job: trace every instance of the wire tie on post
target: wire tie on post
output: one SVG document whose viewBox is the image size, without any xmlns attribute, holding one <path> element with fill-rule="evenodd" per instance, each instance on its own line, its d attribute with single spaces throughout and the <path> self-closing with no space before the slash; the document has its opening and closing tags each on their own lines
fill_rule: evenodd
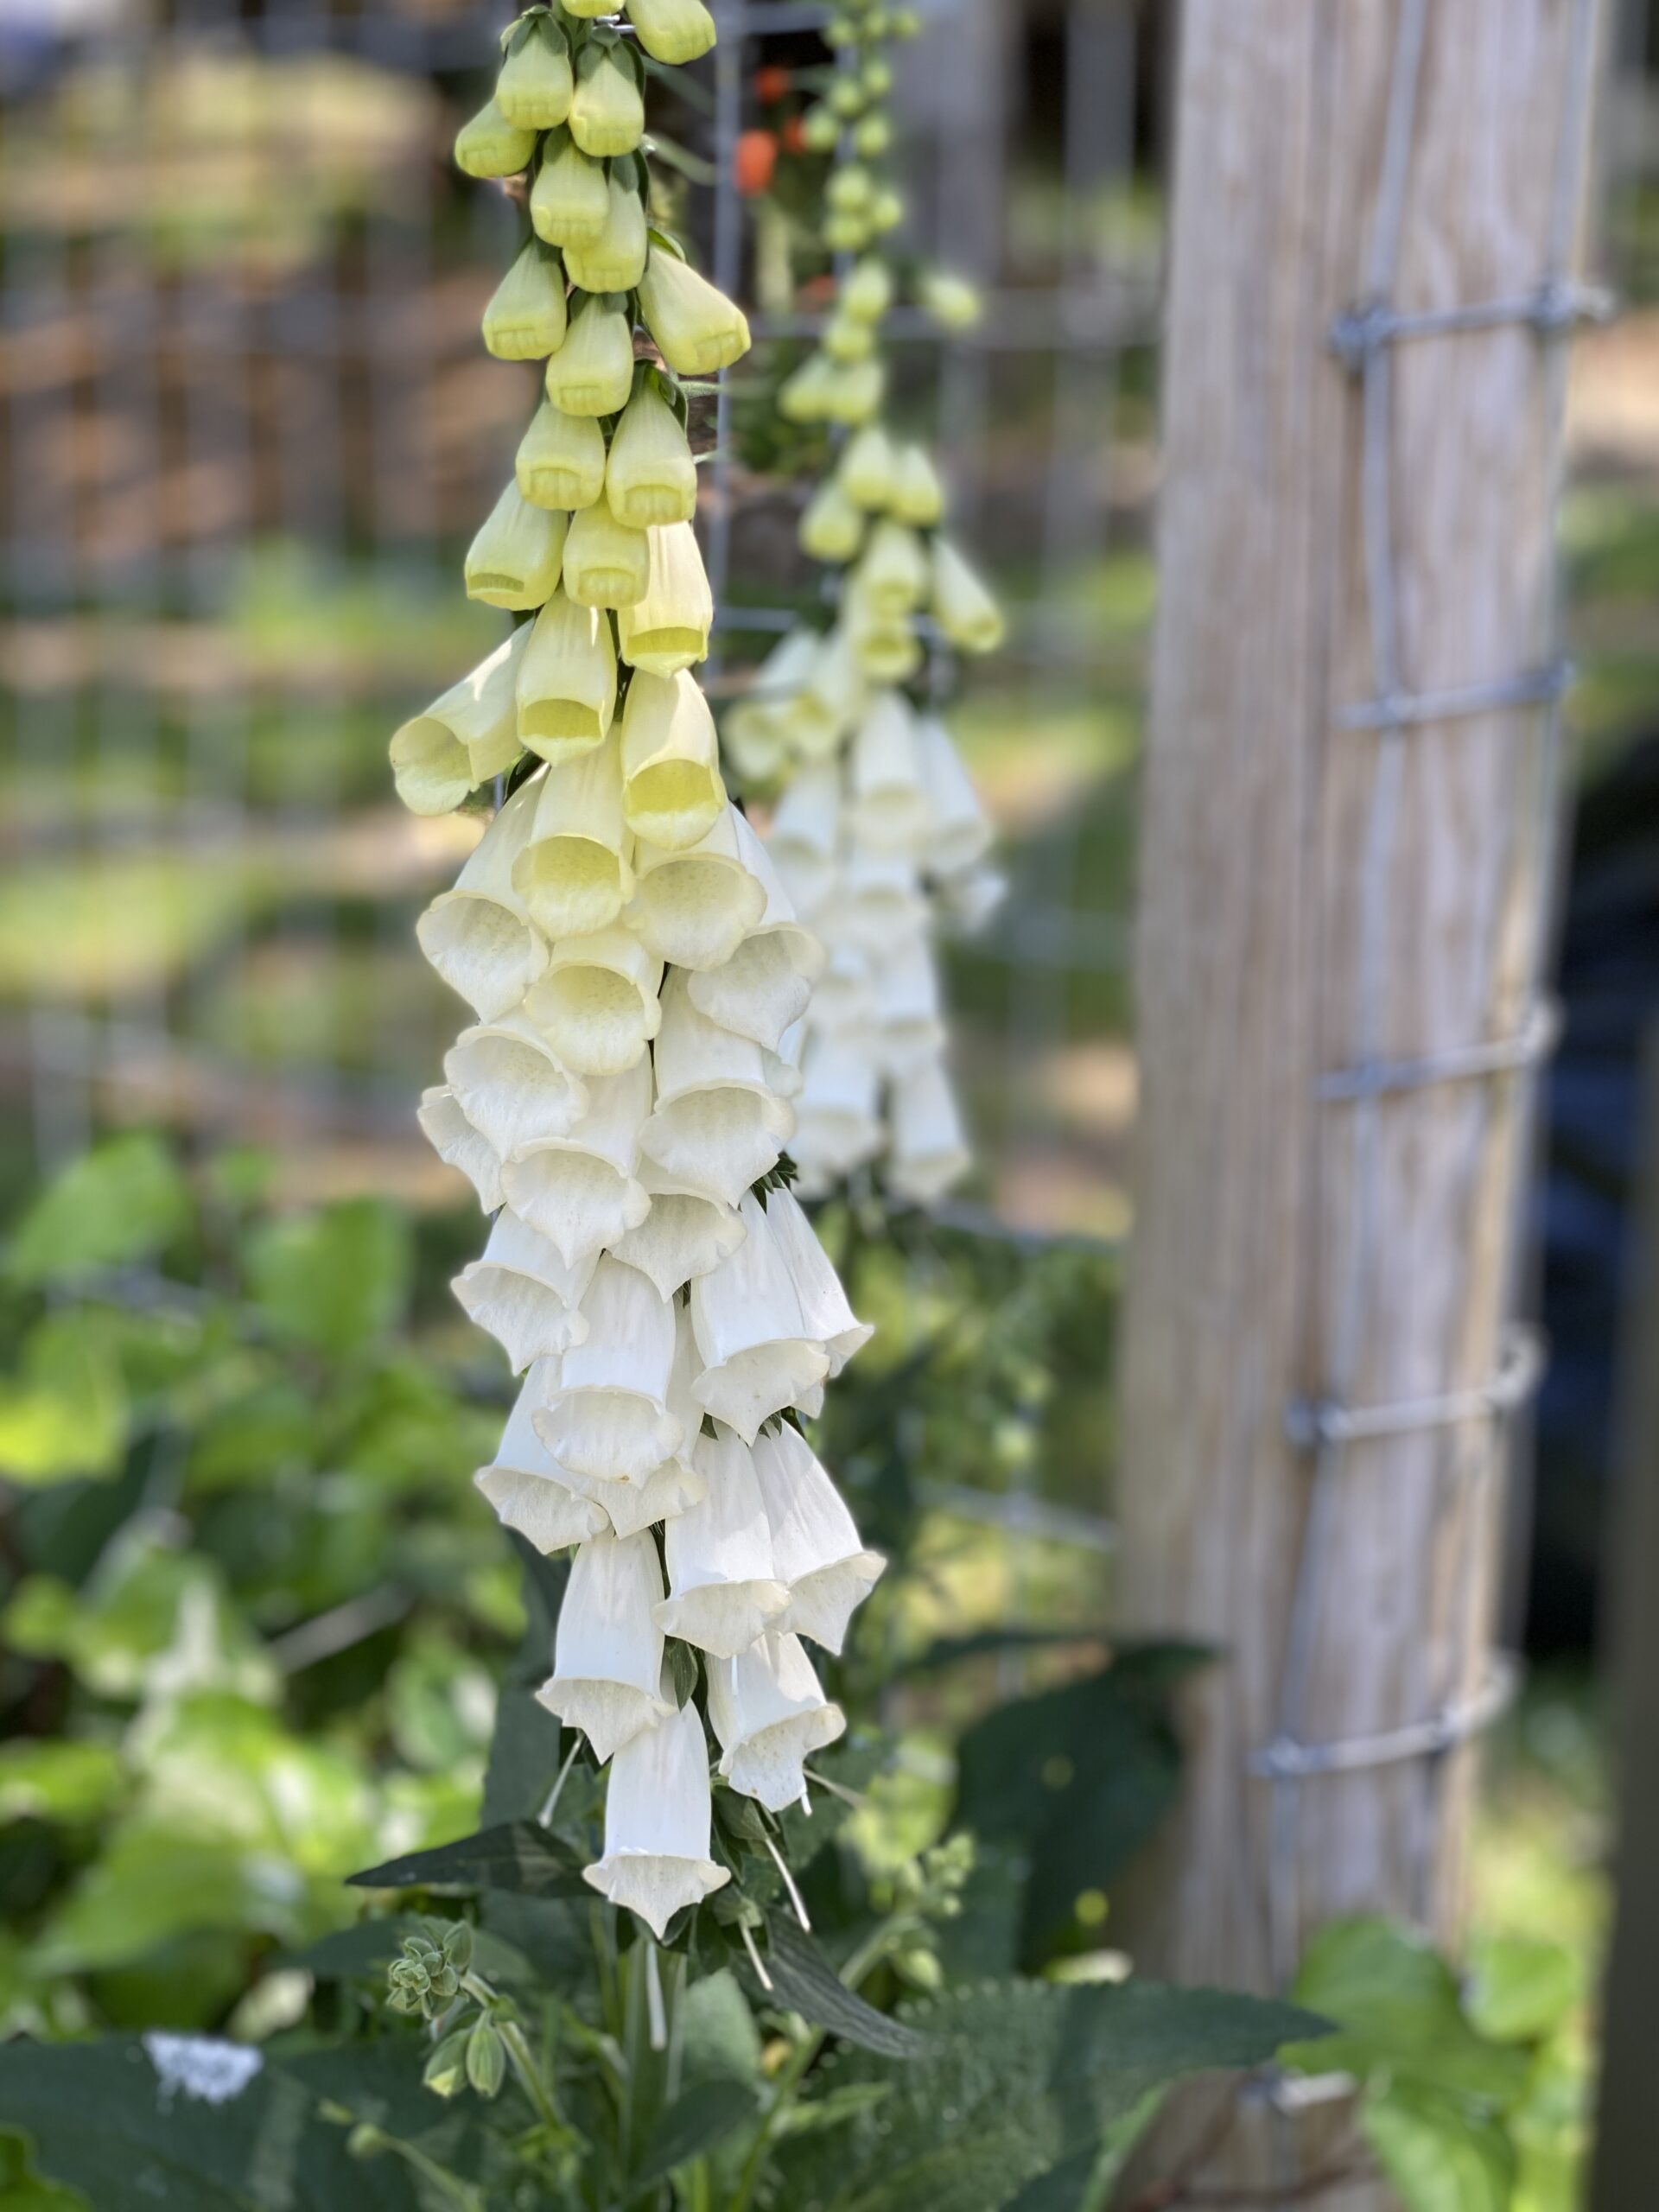
<svg viewBox="0 0 1659 2212">
<path fill-rule="evenodd" d="M 1343 728 L 1359 731 L 1395 730 L 1498 712 L 1510 709 L 1554 703 L 1569 690 L 1577 672 L 1571 661 L 1561 656 L 1538 667 L 1507 677 L 1440 690 L 1414 693 L 1396 690 L 1382 697 L 1361 701 L 1344 709 L 1340 718 Z"/>
<path fill-rule="evenodd" d="M 1543 1344 L 1537 1332 L 1519 1327 L 1510 1333 L 1497 1371 L 1486 1383 L 1461 1390 L 1367 1408 L 1350 1408 L 1321 1400 L 1295 1399 L 1286 1411 L 1285 1427 L 1289 1441 L 1297 1449 L 1312 1451 L 1321 1446 L 1377 1440 L 1510 1413 L 1522 1404 L 1535 1389 L 1543 1371 Z"/>
<path fill-rule="evenodd" d="M 1511 1703 L 1519 1684 L 1519 1663 L 1508 1655 L 1494 1654 L 1484 1684 L 1467 1699 L 1451 1701 L 1424 1719 L 1367 1735 L 1309 1744 L 1282 1734 L 1249 1758 L 1248 1771 L 1268 1780 L 1301 1779 L 1357 1771 L 1416 1759 L 1440 1758 L 1487 1729 Z"/>
<path fill-rule="evenodd" d="M 1406 1090 L 1516 1072 L 1541 1062 L 1553 1052 L 1561 1032 L 1561 1013 L 1557 1001 L 1547 995 L 1537 1001 L 1522 1029 L 1513 1036 L 1449 1049 L 1440 1053 L 1395 1061 L 1381 1059 L 1333 1071 L 1319 1079 L 1316 1096 L 1325 1103 L 1351 1102 Z"/>
</svg>

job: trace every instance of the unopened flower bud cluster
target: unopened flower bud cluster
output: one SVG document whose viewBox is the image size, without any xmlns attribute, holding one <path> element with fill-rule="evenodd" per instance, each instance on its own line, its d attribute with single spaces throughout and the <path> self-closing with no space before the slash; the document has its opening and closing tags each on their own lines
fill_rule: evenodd
<svg viewBox="0 0 1659 2212">
<path fill-rule="evenodd" d="M 824 1194 L 857 1170 L 879 1164 L 891 1194 L 923 1205 L 942 1197 L 970 1161 L 948 1068 L 935 940 L 942 920 L 971 926 L 990 911 L 1001 887 L 984 865 L 992 834 L 947 729 L 920 698 L 932 648 L 988 653 L 1001 642 L 1003 624 L 993 599 L 945 530 L 945 492 L 925 445 L 895 435 L 882 419 L 887 385 L 880 331 L 895 297 L 894 271 L 875 243 L 903 217 L 903 200 L 873 165 L 889 144 L 887 41 L 911 28 L 899 10 L 860 5 L 830 24 L 842 64 L 824 101 L 803 118 L 806 144 L 834 149 L 824 241 L 851 264 L 843 268 L 819 346 L 784 384 L 779 404 L 792 419 L 836 425 L 842 442 L 800 519 L 802 550 L 838 572 L 836 622 L 826 636 L 804 625 L 784 636 L 721 728 L 728 758 L 746 781 L 781 791 L 767 835 L 772 859 L 798 911 L 824 942 L 829 961 L 807 1016 L 794 1154 L 807 1195 Z M 977 302 L 961 282 L 936 272 L 922 281 L 923 302 L 947 326 L 972 319 Z"/>
<path fill-rule="evenodd" d="M 425 957 L 473 1010 L 420 1114 L 438 1153 L 469 1177 L 492 1223 L 486 1249 L 456 1280 L 457 1297 L 524 1378 L 493 1460 L 475 1480 L 502 1520 L 544 1553 L 575 1548 L 543 1703 L 610 1764 L 604 1852 L 587 1878 L 655 1929 L 730 1878 L 711 1856 L 709 1756 L 700 1707 L 677 1695 L 668 1638 L 700 1652 L 721 1775 L 775 1809 L 804 1796 L 803 1760 L 842 1732 L 802 1639 L 839 1652 L 852 1612 L 882 1570 L 796 1425 L 867 1336 L 779 1167 L 794 1128 L 801 1024 L 823 956 L 721 779 L 712 716 L 693 669 L 705 658 L 713 608 L 692 526 L 696 484 L 677 376 L 721 369 L 747 347 L 745 320 L 648 220 L 639 51 L 617 24 L 572 5 L 530 10 L 510 30 L 494 99 L 461 133 L 457 158 L 474 175 L 524 175 L 532 231 L 485 316 L 485 342 L 502 358 L 545 360 L 545 397 L 519 450 L 516 473 L 466 559 L 468 593 L 532 619 L 392 741 L 399 791 L 416 811 L 439 812 L 498 775 L 512 787 L 459 877 L 416 925 Z M 638 46 L 665 63 L 706 51 L 714 29 L 700 0 L 628 0 Z"/>
</svg>

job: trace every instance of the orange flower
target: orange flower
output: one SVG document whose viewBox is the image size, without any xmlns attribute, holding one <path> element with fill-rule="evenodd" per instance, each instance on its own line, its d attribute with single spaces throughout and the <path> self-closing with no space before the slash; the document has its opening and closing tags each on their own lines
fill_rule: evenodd
<svg viewBox="0 0 1659 2212">
<path fill-rule="evenodd" d="M 781 138 L 783 148 L 791 155 L 801 155 L 805 149 L 803 119 L 799 113 L 790 117 L 783 125 Z"/>
<path fill-rule="evenodd" d="M 741 133 L 734 148 L 734 178 L 737 189 L 745 195 L 754 196 L 766 193 L 772 182 L 779 144 L 773 131 L 755 128 Z"/>
<path fill-rule="evenodd" d="M 772 64 L 760 67 L 755 71 L 753 82 L 756 96 L 765 105 L 782 100 L 792 87 L 792 72 L 784 65 Z"/>
</svg>

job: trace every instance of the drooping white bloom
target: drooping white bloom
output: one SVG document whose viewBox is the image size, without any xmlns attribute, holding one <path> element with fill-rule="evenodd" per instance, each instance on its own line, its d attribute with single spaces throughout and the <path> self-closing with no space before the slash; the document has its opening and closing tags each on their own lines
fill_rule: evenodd
<svg viewBox="0 0 1659 2212">
<path fill-rule="evenodd" d="M 947 639 L 964 651 L 976 653 L 992 652 L 1001 641 L 1005 631 L 1001 614 L 986 586 L 957 548 L 942 536 L 932 541 L 932 601 L 935 617 Z"/>
<path fill-rule="evenodd" d="M 813 912 L 837 881 L 841 803 L 840 777 L 833 762 L 818 762 L 804 766 L 791 781 L 777 806 L 767 842 L 772 859 L 799 912 Z"/>
<path fill-rule="evenodd" d="M 658 524 L 648 529 L 647 578 L 644 595 L 621 610 L 617 622 L 621 657 L 635 668 L 665 678 L 706 659 L 714 613 L 712 594 L 694 529 L 689 521 Z"/>
<path fill-rule="evenodd" d="M 640 1478 L 675 1454 L 683 1443 L 683 1426 L 670 1408 L 669 1394 L 676 1348 L 675 1315 L 645 1275 L 607 1254 L 600 1259 L 582 1306 L 588 1336 L 563 1357 L 558 1383 L 534 1417 L 536 1430 L 554 1457 L 573 1473 L 613 1479 Z"/>
<path fill-rule="evenodd" d="M 856 1037 L 831 1032 L 813 1036 L 803 1054 L 803 1088 L 796 1103 L 797 1127 L 791 1151 L 800 1170 L 799 1186 L 808 1196 L 822 1194 L 842 1176 L 880 1152 L 884 1135 L 879 1115 L 879 1077 L 871 1054 Z"/>
<path fill-rule="evenodd" d="M 916 719 L 914 732 L 917 762 L 926 796 L 928 810 L 925 849 L 925 864 L 931 874 L 947 877 L 957 876 L 980 862 L 993 842 L 992 828 L 949 731 L 937 717 L 925 715 Z"/>
<path fill-rule="evenodd" d="M 568 1263 L 575 1265 L 619 1238 L 645 1218 L 652 1202 L 636 1179 L 641 1124 L 650 1101 L 651 1071 L 644 1058 L 632 1069 L 614 1076 L 593 1078 L 584 1085 L 588 1109 L 564 1131 L 526 1144 L 503 1167 L 503 1186 L 512 1209 L 554 1243 Z"/>
<path fill-rule="evenodd" d="M 618 924 L 589 934 L 563 938 L 553 946 L 547 969 L 525 998 L 525 1012 L 566 1065 L 583 1077 L 621 1073 L 637 1064 L 659 1026 L 663 963 L 650 954 L 639 937 Z"/>
<path fill-rule="evenodd" d="M 922 1057 L 942 1052 L 945 1041 L 938 973 L 929 939 L 919 931 L 899 940 L 887 962 L 876 972 L 873 1007 L 880 1032 L 880 1057 L 886 1071 L 897 1073 L 913 1066 Z"/>
<path fill-rule="evenodd" d="M 522 745 L 552 763 L 601 745 L 612 723 L 616 692 L 616 660 L 609 620 L 600 611 L 575 605 L 563 590 L 555 590 L 537 617 L 519 664 L 517 680 L 518 728 Z"/>
<path fill-rule="evenodd" d="M 445 982 L 472 1006 L 480 1020 L 490 1020 L 514 1007 L 545 964 L 549 950 L 512 882 L 513 868 L 531 835 L 537 799 L 538 779 L 531 778 L 496 814 L 451 890 L 437 895 L 416 922 L 416 936 L 423 955 Z"/>
<path fill-rule="evenodd" d="M 740 1214 L 720 1201 L 677 1185 L 652 1161 L 641 1166 L 639 1179 L 651 1198 L 651 1209 L 644 1222 L 616 1241 L 612 1248 L 617 1256 L 648 1276 L 665 1300 L 683 1285 L 715 1269 L 741 1244 L 747 1231 Z"/>
<path fill-rule="evenodd" d="M 493 1148 L 467 1119 L 448 1085 L 438 1085 L 424 1090 L 417 1112 L 418 1125 L 443 1162 L 461 1171 L 474 1185 L 482 1211 L 493 1214 L 504 1202 L 499 1161 Z"/>
<path fill-rule="evenodd" d="M 553 1676 L 537 1692 L 537 1701 L 567 1725 L 585 1733 L 601 1764 L 637 1732 L 673 1713 L 672 1699 L 662 1696 L 663 1637 L 652 1614 L 664 1594 L 655 1541 L 647 1532 L 623 1538 L 601 1534 L 583 1542 L 573 1562 L 557 1622 Z"/>
<path fill-rule="evenodd" d="M 693 1387 L 699 1403 L 751 1445 L 762 1422 L 787 1406 L 804 1406 L 831 1370 L 831 1351 L 806 1320 L 786 1252 L 773 1234 L 772 1207 L 746 1192 L 737 1210 L 747 1230 L 743 1242 L 720 1267 L 692 1284 L 690 1305 L 691 1325 L 703 1366 Z"/>
<path fill-rule="evenodd" d="M 844 881 L 845 901 L 841 909 L 840 925 L 848 940 L 861 945 L 879 957 L 900 934 L 925 926 L 928 911 L 914 858 L 909 853 L 879 851 L 859 842 L 849 856 Z"/>
<path fill-rule="evenodd" d="M 717 966 L 728 960 L 765 911 L 766 891 L 739 855 L 735 810 L 728 805 L 698 843 L 683 853 L 671 853 L 643 843 L 635 849 L 636 891 L 624 918 L 654 955 L 677 968 L 694 970 Z"/>
<path fill-rule="evenodd" d="M 736 1789 L 777 1812 L 803 1798 L 807 1791 L 803 1766 L 806 1758 L 844 1734 L 846 1724 L 841 1708 L 825 1699 L 810 1662 L 797 1636 L 769 1632 L 739 1656 L 707 1668 L 709 1714 L 721 1750 L 720 1770 Z"/>
<path fill-rule="evenodd" d="M 662 1024 L 655 1047 L 656 1105 L 639 1137 L 642 1149 L 678 1182 L 734 1205 L 751 1184 L 775 1166 L 794 1126 L 793 1109 L 767 1087 L 760 1046 L 712 1023 L 692 1004 L 684 973 L 671 969 L 664 986 Z"/>
<path fill-rule="evenodd" d="M 746 1650 L 788 1605 L 788 1591 L 775 1573 L 768 1523 L 750 1452 L 741 1439 L 727 1428 L 696 1438 L 693 1459 L 706 1484 L 706 1497 L 666 1525 L 665 1545 L 671 1594 L 656 1611 L 661 1629 L 721 1659 Z"/>
<path fill-rule="evenodd" d="M 474 538 L 465 560 L 467 595 L 512 612 L 542 606 L 556 585 L 564 543 L 567 517 L 526 502 L 514 480 L 507 484 Z"/>
<path fill-rule="evenodd" d="M 614 1756 L 607 1798 L 604 1856 L 584 1872 L 584 1878 L 613 1904 L 636 1911 L 661 1939 L 675 1913 L 712 1894 L 729 1880 L 729 1872 L 710 1859 L 711 1805 L 707 1747 L 698 1712 L 690 1704 L 630 1738 Z"/>
<path fill-rule="evenodd" d="M 535 925 L 550 938 L 603 930 L 616 919 L 633 888 L 629 856 L 632 841 L 623 817 L 621 753 L 614 732 L 597 745 L 547 767 L 537 779 L 537 795 L 532 824 L 512 865 L 512 884 Z"/>
<path fill-rule="evenodd" d="M 1007 894 L 1007 879 L 995 869 L 974 866 L 963 874 L 944 879 L 938 887 L 938 899 L 942 919 L 968 934 L 979 929 Z"/>
<path fill-rule="evenodd" d="M 680 1426 L 682 1440 L 673 1454 L 640 1476 L 593 1475 L 559 1466 L 556 1478 L 601 1509 L 618 1536 L 634 1535 L 655 1522 L 669 1521 L 704 1499 L 707 1482 L 695 1459 L 695 1444 L 703 1414 L 690 1393 L 697 1363 L 688 1319 L 682 1308 L 671 1307 L 675 1338 L 674 1357 L 667 1389 L 667 1409 Z"/>
<path fill-rule="evenodd" d="M 402 725 L 392 738 L 390 750 L 397 791 L 404 803 L 417 814 L 442 814 L 461 804 L 474 787 L 512 769 L 519 754 L 514 691 L 518 658 L 528 633 L 527 626 L 520 626 L 492 654 L 420 714 Z"/>
<path fill-rule="evenodd" d="M 874 1325 L 856 1319 L 838 1275 L 807 1216 L 791 1192 L 782 1188 L 767 1193 L 766 1211 L 774 1245 L 784 1259 L 798 1297 L 808 1335 L 823 1344 L 830 1359 L 830 1377 L 839 1376 L 849 1359 L 874 1336 Z"/>
<path fill-rule="evenodd" d="M 456 1298 L 475 1324 L 498 1338 L 517 1372 L 539 1359 L 561 1354 L 584 1337 L 588 1325 L 578 1309 L 594 1271 L 592 1258 L 575 1267 L 567 1264 L 552 1243 L 504 1206 L 494 1220 L 483 1256 L 467 1263 L 451 1285 Z"/>
<path fill-rule="evenodd" d="M 965 1173 L 971 1162 L 957 1106 L 946 1071 L 937 1059 L 926 1059 L 900 1077 L 893 1086 L 893 1131 L 889 1176 L 894 1191 L 919 1205 L 931 1205 Z"/>
<path fill-rule="evenodd" d="M 699 685 L 688 672 L 663 678 L 638 669 L 629 686 L 621 736 L 621 804 L 627 823 L 637 835 L 656 847 L 680 852 L 697 845 L 727 807 L 713 716 Z"/>
<path fill-rule="evenodd" d="M 559 1550 L 602 1532 L 607 1523 L 601 1509 L 566 1487 L 534 1430 L 532 1418 L 546 1389 L 543 1373 L 534 1368 L 523 1384 L 492 1464 L 478 1470 L 474 1480 L 505 1525 L 516 1529 L 543 1554 Z"/>
<path fill-rule="evenodd" d="M 901 694 L 884 690 L 875 694 L 853 741 L 850 763 L 854 822 L 858 837 L 875 849 L 925 852 L 922 842 L 929 821 L 929 800 L 918 754 L 914 717 Z"/>
<path fill-rule="evenodd" d="M 505 1161 L 524 1147 L 566 1135 L 588 1109 L 585 1084 L 563 1067 L 520 1009 L 517 1010 L 463 1031 L 444 1059 L 444 1073 L 464 1116 Z"/>
<path fill-rule="evenodd" d="M 766 902 L 760 918 L 725 964 L 691 975 L 687 988 L 694 1007 L 721 1027 L 775 1052 L 784 1033 L 804 1014 L 825 960 L 819 939 L 801 926 L 764 845 L 741 815 L 733 816 L 739 855 L 765 893 Z"/>
<path fill-rule="evenodd" d="M 836 1655 L 842 1653 L 850 1615 L 867 1596 L 887 1564 L 880 1554 L 864 1548 L 851 1515 L 835 1484 L 800 1433 L 786 1422 L 757 1437 L 752 1456 L 768 1520 L 775 1573 L 789 1589 L 789 1604 L 777 1628 L 810 1637 Z"/>
</svg>

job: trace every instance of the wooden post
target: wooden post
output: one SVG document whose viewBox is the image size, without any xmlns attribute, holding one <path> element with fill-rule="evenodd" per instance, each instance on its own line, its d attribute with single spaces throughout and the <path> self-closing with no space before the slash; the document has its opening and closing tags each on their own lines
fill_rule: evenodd
<svg viewBox="0 0 1659 2212">
<path fill-rule="evenodd" d="M 1122 1609 L 1131 1628 L 1202 1637 L 1225 1654 L 1195 1699 L 1185 1823 L 1134 1943 L 1142 1964 L 1182 1979 L 1265 1989 L 1282 1982 L 1313 1930 L 1349 1911 L 1400 1914 L 1455 1942 L 1463 1885 L 1473 1745 L 1271 1783 L 1250 1765 L 1283 1731 L 1312 1745 L 1346 1745 L 1458 1711 L 1486 1688 L 1504 1438 L 1491 1417 L 1446 1420 L 1312 1452 L 1291 1441 L 1286 1416 L 1298 1401 L 1372 1410 L 1484 1389 L 1503 1369 L 1528 1087 L 1526 1071 L 1402 1082 L 1364 1103 L 1320 1096 L 1321 1078 L 1374 1062 L 1417 1062 L 1526 1037 L 1535 1019 L 1550 807 L 1539 802 L 1554 715 L 1535 702 L 1356 728 L 1348 711 L 1387 693 L 1476 692 L 1539 671 L 1550 654 L 1552 537 L 1560 441 L 1560 345 L 1517 315 L 1478 329 L 1397 339 L 1368 380 L 1332 348 L 1332 328 L 1382 287 L 1402 315 L 1529 298 L 1565 249 L 1557 172 L 1576 190 L 1593 10 L 1578 0 L 1185 0 L 1164 404 L 1166 469 L 1137 949 L 1141 1099 L 1123 1383 Z M 1304 1593 L 1300 1695 L 1287 1693 L 1299 1582 Z M 1398 251 L 1377 232 L 1398 160 Z M 1215 2170 L 1261 2182 L 1247 2149 Z"/>
</svg>

